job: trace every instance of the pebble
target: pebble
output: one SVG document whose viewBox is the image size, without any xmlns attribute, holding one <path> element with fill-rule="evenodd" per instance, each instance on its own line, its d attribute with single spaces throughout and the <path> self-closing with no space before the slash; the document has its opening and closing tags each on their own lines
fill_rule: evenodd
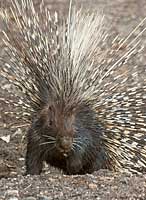
<svg viewBox="0 0 146 200">
<path fill-rule="evenodd" d="M 22 200 L 36 200 L 36 198 L 31 196 L 27 197 Z"/>
<path fill-rule="evenodd" d="M 0 197 L 1 197 L 5 196 L 5 192 L 1 191 L 0 192 Z"/>
<path fill-rule="evenodd" d="M 6 193 L 6 195 L 11 196 L 19 196 L 19 194 L 18 190 L 7 190 Z"/>
<path fill-rule="evenodd" d="M 18 200 L 18 198 L 16 197 L 11 197 L 7 200 Z"/>
<path fill-rule="evenodd" d="M 90 189 L 96 189 L 97 187 L 97 185 L 92 183 L 91 183 L 88 185 Z"/>
<path fill-rule="evenodd" d="M 54 198 L 45 196 L 41 196 L 40 195 L 39 200 L 52 200 Z"/>
</svg>

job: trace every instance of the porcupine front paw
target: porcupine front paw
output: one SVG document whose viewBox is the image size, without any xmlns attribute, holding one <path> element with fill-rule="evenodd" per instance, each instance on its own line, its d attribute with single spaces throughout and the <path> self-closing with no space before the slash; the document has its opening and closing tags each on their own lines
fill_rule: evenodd
<svg viewBox="0 0 146 200">
<path fill-rule="evenodd" d="M 69 175 L 77 174 L 81 174 L 79 173 L 83 166 L 82 165 L 82 160 L 78 157 L 72 156 L 68 158 L 66 164 L 67 169 L 66 173 Z"/>
<path fill-rule="evenodd" d="M 25 159 L 26 171 L 25 175 L 29 174 L 34 175 L 39 175 L 42 171 L 43 166 L 43 162 L 40 156 L 39 151 L 38 153 L 36 148 L 35 150 L 30 147 L 29 146 L 28 144 L 27 149 L 26 157 Z"/>
</svg>

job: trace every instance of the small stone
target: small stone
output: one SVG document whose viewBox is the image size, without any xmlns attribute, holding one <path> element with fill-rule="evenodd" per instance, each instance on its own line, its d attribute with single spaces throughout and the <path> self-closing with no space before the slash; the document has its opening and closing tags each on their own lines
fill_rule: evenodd
<svg viewBox="0 0 146 200">
<path fill-rule="evenodd" d="M 6 195 L 11 196 L 19 196 L 19 194 L 18 190 L 7 190 L 6 193 Z"/>
<path fill-rule="evenodd" d="M 26 159 L 22 157 L 18 159 L 20 160 L 18 161 L 24 161 Z"/>
<path fill-rule="evenodd" d="M 18 200 L 18 198 L 16 197 L 11 197 L 7 200 Z"/>
<path fill-rule="evenodd" d="M 96 189 L 97 187 L 97 185 L 92 183 L 91 183 L 88 185 L 90 189 Z"/>
<path fill-rule="evenodd" d="M 44 196 L 40 196 L 39 199 L 40 200 L 52 200 L 53 198 L 52 197 L 48 197 L 43 195 Z"/>
<path fill-rule="evenodd" d="M 0 191 L 0 198 L 4 197 L 5 196 L 5 192 Z"/>
<path fill-rule="evenodd" d="M 0 139 L 7 143 L 11 142 L 10 141 L 10 135 L 6 135 L 8 136 L 1 136 Z"/>
<path fill-rule="evenodd" d="M 22 135 L 22 131 L 19 127 L 15 132 L 13 136 L 20 135 Z"/>
<path fill-rule="evenodd" d="M 27 197 L 22 200 L 37 200 L 35 199 L 37 198 L 33 197 L 29 196 L 31 197 Z"/>
</svg>

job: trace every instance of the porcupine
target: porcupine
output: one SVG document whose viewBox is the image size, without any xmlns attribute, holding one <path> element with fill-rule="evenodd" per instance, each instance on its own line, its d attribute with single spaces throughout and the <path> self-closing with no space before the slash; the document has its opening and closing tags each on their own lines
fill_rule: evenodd
<svg viewBox="0 0 146 200">
<path fill-rule="evenodd" d="M 139 173 L 146 169 L 146 138 L 145 134 L 146 130 L 146 116 L 145 112 L 146 106 L 146 98 L 145 94 L 146 90 L 145 78 L 138 78 L 139 73 L 138 66 L 134 67 L 135 71 L 131 74 L 130 68 L 123 70 L 123 65 L 127 63 L 127 60 L 137 53 L 140 35 L 144 32 L 145 28 L 136 36 L 133 35 L 139 27 L 143 24 L 144 20 L 124 39 L 120 40 L 116 37 L 111 44 L 110 48 L 102 48 L 106 45 L 107 37 L 108 39 L 103 17 L 96 12 L 86 12 L 82 9 L 76 10 L 70 2 L 69 13 L 67 19 L 59 19 L 57 11 L 52 15 L 42 2 L 39 15 L 35 10 L 32 0 L 22 0 L 20 5 L 17 0 L 12 0 L 11 15 L 13 19 L 12 21 L 7 12 L 1 12 L 5 29 L 3 39 L 9 59 L 0 58 L 4 63 L 1 69 L 1 74 L 20 90 L 20 99 L 17 106 L 22 107 L 23 112 L 27 112 L 31 124 L 27 136 L 26 173 L 35 174 L 40 174 L 42 170 L 44 161 L 62 170 L 67 174 L 78 174 L 91 173 L 95 170 L 106 168 L 112 170 L 121 170 Z M 135 82 L 132 83 L 133 78 Z"/>
</svg>

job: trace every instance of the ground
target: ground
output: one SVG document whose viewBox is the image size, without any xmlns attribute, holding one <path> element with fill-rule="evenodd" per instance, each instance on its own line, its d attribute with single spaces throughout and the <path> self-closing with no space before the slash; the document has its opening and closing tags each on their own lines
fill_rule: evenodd
<svg viewBox="0 0 146 200">
<path fill-rule="evenodd" d="M 64 175 L 58 170 L 48 166 L 47 165 L 44 171 L 40 176 L 24 176 L 25 166 L 24 168 L 25 145 L 25 134 L 26 130 L 25 127 L 17 127 L 15 124 L 15 120 L 10 116 L 4 116 L 4 111 L 11 109 L 14 109 L 6 105 L 3 99 L 7 99 L 11 97 L 5 92 L 4 88 L 8 88 L 9 86 L 5 80 L 0 79 L 1 88 L 0 95 L 0 200 L 43 200 L 72 199 L 76 200 L 78 199 L 117 200 L 122 200 L 127 199 L 132 200 L 137 199 L 142 200 L 146 200 L 146 175 L 127 175 L 129 174 L 111 172 L 106 170 L 101 170 L 92 174 L 88 174 L 83 176 L 70 176 Z M 106 19 L 112 26 L 112 30 L 124 36 L 130 32 L 146 15 L 146 0 L 96 0 L 82 0 L 78 2 L 78 6 L 82 5 L 84 7 L 90 7 L 93 9 L 103 10 Z M 68 7 L 68 0 L 45 0 L 51 10 L 56 9 L 62 14 L 65 14 Z M 145 64 L 146 49 L 140 55 L 138 60 L 136 62 L 144 66 Z M 1 0 L 0 5 L 2 9 L 9 7 L 10 1 Z M 36 8 L 39 4 L 39 0 L 34 0 Z M 142 37 L 142 43 L 145 44 L 145 33 Z M 3 52 L 1 47 L 1 49 L 1 55 Z"/>
</svg>

